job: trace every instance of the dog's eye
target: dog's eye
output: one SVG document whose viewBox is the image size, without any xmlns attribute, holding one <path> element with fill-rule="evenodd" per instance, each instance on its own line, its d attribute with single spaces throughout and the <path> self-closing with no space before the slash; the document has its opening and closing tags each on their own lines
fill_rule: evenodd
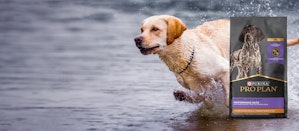
<svg viewBox="0 0 299 131">
<path fill-rule="evenodd" d="M 158 31 L 159 29 L 155 27 L 154 28 L 153 26 L 152 31 Z"/>
<path fill-rule="evenodd" d="M 142 34 L 143 30 L 141 27 L 141 32 Z"/>
</svg>

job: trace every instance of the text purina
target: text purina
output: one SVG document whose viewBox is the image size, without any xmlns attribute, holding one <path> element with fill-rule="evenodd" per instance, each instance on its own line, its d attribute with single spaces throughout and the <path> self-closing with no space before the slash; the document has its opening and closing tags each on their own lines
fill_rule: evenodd
<svg viewBox="0 0 299 131">
<path fill-rule="evenodd" d="M 270 85 L 270 81 L 248 81 L 247 84 L 247 86 L 269 86 Z"/>
</svg>

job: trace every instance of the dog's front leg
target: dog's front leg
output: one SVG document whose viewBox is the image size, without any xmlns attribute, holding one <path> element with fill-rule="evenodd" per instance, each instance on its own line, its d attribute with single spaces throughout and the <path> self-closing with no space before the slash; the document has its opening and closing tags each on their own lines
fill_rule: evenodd
<svg viewBox="0 0 299 131">
<path fill-rule="evenodd" d="M 243 72 L 243 78 L 244 78 L 248 77 L 249 69 L 248 67 L 244 67 Z"/>
<path fill-rule="evenodd" d="M 186 101 L 190 103 L 199 103 L 204 100 L 203 96 L 198 95 L 200 94 L 194 93 L 187 93 L 183 91 L 179 90 L 177 90 L 173 92 L 173 94 L 176 100 L 181 101 Z M 176 77 L 178 82 L 180 82 L 178 83 L 184 87 L 184 88 L 189 89 L 190 89 L 190 85 L 186 83 L 184 78 L 180 75 L 179 74 L 175 74 Z"/>
<path fill-rule="evenodd" d="M 176 100 L 181 101 L 185 101 L 191 103 L 199 103 L 205 100 L 205 97 L 201 95 L 200 95 L 197 93 L 187 93 L 183 91 L 179 90 L 177 90 L 173 92 L 173 94 Z"/>
<path fill-rule="evenodd" d="M 262 69 L 261 62 L 260 62 L 257 68 L 258 72 L 258 74 L 262 74 Z"/>
</svg>

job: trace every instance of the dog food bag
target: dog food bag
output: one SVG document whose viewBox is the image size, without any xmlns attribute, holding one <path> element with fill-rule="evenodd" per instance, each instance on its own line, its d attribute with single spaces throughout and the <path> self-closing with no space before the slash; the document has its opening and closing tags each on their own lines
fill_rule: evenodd
<svg viewBox="0 0 299 131">
<path fill-rule="evenodd" d="M 230 116 L 236 118 L 246 118 L 250 117 L 254 118 L 258 118 L 273 117 L 271 118 L 287 117 L 287 42 L 287 17 L 231 17 L 230 34 Z"/>
</svg>

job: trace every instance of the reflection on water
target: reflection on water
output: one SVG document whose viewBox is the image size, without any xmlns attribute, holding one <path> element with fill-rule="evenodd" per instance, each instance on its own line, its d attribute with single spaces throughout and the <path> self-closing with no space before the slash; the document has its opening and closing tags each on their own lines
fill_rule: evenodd
<svg viewBox="0 0 299 131">
<path fill-rule="evenodd" d="M 161 61 L 155 55 L 145 56 L 141 55 L 133 43 L 133 37 L 139 33 L 141 21 L 148 16 L 158 14 L 166 14 L 175 15 L 180 18 L 191 28 L 209 20 L 234 16 L 270 15 L 275 16 L 288 16 L 288 30 L 289 38 L 299 36 L 298 31 L 299 19 L 297 13 L 298 1 L 278 1 L 274 2 L 268 1 L 261 2 L 253 1 L 212 1 L 208 2 L 171 0 L 165 1 L 127 0 L 129 1 L 93 0 L 86 1 L 82 0 L 67 1 L 49 0 L 2 0 L 0 6 L 0 125 L 0 130 L 19 131 L 28 130 L 32 131 L 49 130 L 144 130 L 236 130 L 294 130 L 298 122 L 298 88 L 298 66 L 297 51 L 299 47 L 288 47 L 288 53 L 289 108 L 289 119 L 229 119 L 224 116 L 203 117 L 199 110 L 199 106 L 175 101 L 172 95 L 173 90 L 181 88 L 173 75 Z"/>
</svg>

